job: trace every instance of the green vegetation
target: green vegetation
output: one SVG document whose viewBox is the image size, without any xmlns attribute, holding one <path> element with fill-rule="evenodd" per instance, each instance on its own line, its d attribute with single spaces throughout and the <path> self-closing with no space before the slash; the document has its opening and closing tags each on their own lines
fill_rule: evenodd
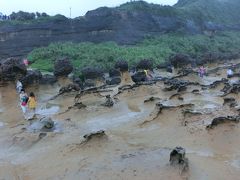
<svg viewBox="0 0 240 180">
<path fill-rule="evenodd" d="M 223 33 L 219 33 L 212 37 L 205 35 L 198 35 L 190 36 L 192 35 L 169 34 L 154 38 L 148 38 L 136 45 L 132 46 L 120 46 L 113 42 L 102 43 L 98 44 L 90 43 L 85 43 L 75 44 L 70 42 L 66 43 L 54 43 L 46 47 L 39 48 L 34 50 L 28 55 L 28 59 L 33 63 L 31 67 L 47 71 L 52 71 L 54 62 L 58 59 L 65 58 L 69 58 L 77 70 L 90 65 L 100 67 L 106 70 L 113 66 L 116 61 L 122 59 L 127 60 L 132 67 L 140 60 L 145 59 L 149 59 L 153 60 L 155 66 L 167 60 L 170 55 L 177 53 L 185 53 L 197 57 L 204 53 L 209 52 L 223 53 L 236 52 L 240 52 L 240 32 L 225 32 Z"/>
</svg>

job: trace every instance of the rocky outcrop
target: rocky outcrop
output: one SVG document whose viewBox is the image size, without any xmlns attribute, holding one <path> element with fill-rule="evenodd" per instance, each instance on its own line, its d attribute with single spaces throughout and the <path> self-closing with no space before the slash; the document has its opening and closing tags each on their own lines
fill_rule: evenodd
<svg viewBox="0 0 240 180">
<path fill-rule="evenodd" d="M 101 69 L 94 67 L 87 67 L 82 70 L 82 75 L 84 79 L 84 80 L 91 79 L 101 79 L 103 76 L 103 71 Z"/>
<path fill-rule="evenodd" d="M 178 54 L 171 56 L 169 59 L 170 63 L 175 67 L 180 68 L 188 65 L 193 63 L 194 62 L 193 60 L 189 55 L 185 54 Z"/>
<path fill-rule="evenodd" d="M 59 60 L 55 62 L 54 67 L 54 75 L 57 76 L 67 76 L 73 71 L 73 67 L 70 61 L 71 60 L 65 59 L 61 60 Z"/>
<path fill-rule="evenodd" d="M 180 166 L 181 168 L 181 169 L 180 173 L 182 174 L 184 172 L 188 171 L 189 167 L 188 159 L 185 156 L 186 153 L 184 148 L 180 147 L 177 147 L 173 149 L 170 154 L 170 160 L 169 160 L 171 165 L 174 166 Z"/>
<path fill-rule="evenodd" d="M 22 77 L 27 74 L 27 69 L 25 65 L 23 63 L 21 59 L 17 58 L 7 58 L 9 59 L 5 59 L 1 61 L 0 62 L 0 80 L 5 81 L 14 81 L 14 80 Z"/>
<path fill-rule="evenodd" d="M 240 119 L 240 116 L 229 116 L 225 117 L 218 117 L 213 119 L 211 123 L 212 124 L 207 125 L 206 129 L 207 127 L 207 129 L 211 129 L 220 124 L 227 123 L 232 123 L 230 122 L 235 123 L 239 123 Z"/>
<path fill-rule="evenodd" d="M 115 69 L 110 69 L 109 72 L 109 77 L 121 77 L 121 72 L 119 70 Z"/>
<path fill-rule="evenodd" d="M 121 83 L 121 77 L 112 77 L 111 79 L 107 80 L 106 79 L 106 84 L 109 85 L 117 85 Z"/>
<path fill-rule="evenodd" d="M 81 89 L 78 84 L 69 84 L 66 86 L 64 86 L 60 88 L 59 93 L 60 94 L 69 93 L 67 92 L 77 91 L 81 90 Z"/>
<path fill-rule="evenodd" d="M 153 70 L 153 62 L 151 60 L 143 59 L 145 60 L 141 60 L 140 63 L 139 61 L 136 67 L 137 70 Z"/>
<path fill-rule="evenodd" d="M 139 82 L 143 82 L 147 80 L 147 77 L 145 72 L 143 71 L 138 71 L 140 72 L 136 72 L 132 77 L 133 82 L 138 83 Z"/>
<path fill-rule="evenodd" d="M 38 70 L 31 70 L 27 71 L 27 74 L 22 78 L 20 80 L 24 86 L 30 85 L 35 83 L 39 83 L 41 81 L 42 77 L 42 75 L 40 71 Z"/>
<path fill-rule="evenodd" d="M 110 8 L 104 7 L 91 11 L 87 12 L 85 16 L 73 19 L 69 19 L 63 16 L 59 15 L 41 20 L 35 20 L 38 22 L 24 23 L 1 23 L 0 28 L 0 58 L 3 58 L 15 56 L 23 56 L 27 54 L 35 48 L 49 45 L 50 43 L 57 42 L 71 41 L 72 42 L 84 42 L 86 41 L 100 43 L 98 42 L 114 41 L 120 44 L 134 44 L 142 40 L 147 36 L 156 36 L 164 33 L 173 32 L 179 32 L 179 31 L 192 34 L 201 33 L 208 31 L 212 32 L 224 30 L 240 30 L 239 14 L 231 12 L 238 12 L 240 2 L 230 3 L 224 1 L 214 0 L 210 3 L 206 5 L 204 1 L 199 0 L 194 2 L 200 2 L 191 9 L 188 9 L 191 0 L 188 1 L 185 9 L 185 5 L 171 7 L 169 6 L 161 6 L 147 3 L 142 1 L 138 1 L 124 4 L 116 8 Z M 230 23 L 226 24 L 222 16 L 221 8 L 216 8 L 220 5 L 225 10 L 231 13 L 225 13 L 225 16 L 230 16 L 226 19 L 230 20 L 233 19 Z M 213 15 L 207 17 L 208 14 L 218 11 L 221 18 L 216 18 L 216 23 Z M 200 6 L 198 4 L 204 4 L 202 8 L 195 9 Z M 211 4 L 211 7 L 206 9 L 205 7 Z M 222 22 L 217 22 L 218 19 L 223 19 Z"/>
<path fill-rule="evenodd" d="M 39 82 L 41 84 L 51 84 L 51 85 L 57 82 L 57 78 L 53 75 L 47 74 L 43 75 L 42 76 L 42 77 Z"/>
<path fill-rule="evenodd" d="M 117 61 L 115 64 L 115 69 L 117 69 L 122 72 L 124 72 L 128 71 L 128 62 L 124 60 L 119 60 L 121 61 Z"/>
<path fill-rule="evenodd" d="M 105 101 L 102 105 L 103 106 L 108 107 L 112 107 L 114 104 L 114 102 L 110 95 L 107 95 Z"/>
</svg>

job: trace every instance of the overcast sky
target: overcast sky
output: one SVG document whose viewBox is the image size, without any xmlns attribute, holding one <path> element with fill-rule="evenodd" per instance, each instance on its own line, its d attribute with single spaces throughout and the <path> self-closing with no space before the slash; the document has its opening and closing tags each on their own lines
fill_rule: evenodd
<svg viewBox="0 0 240 180">
<path fill-rule="evenodd" d="M 50 15 L 61 14 L 65 15 L 67 17 L 71 16 L 70 15 L 70 8 L 71 6 L 72 18 L 75 17 L 83 15 L 89 10 L 92 10 L 103 6 L 114 7 L 126 2 L 131 1 L 129 0 L 0 0 L 0 12 L 1 12 L 8 15 L 12 13 L 13 11 L 17 12 L 21 10 L 23 11 L 30 12 L 45 12 Z M 171 5 L 175 4 L 178 0 L 146 0 L 147 2 L 165 5 Z"/>
</svg>

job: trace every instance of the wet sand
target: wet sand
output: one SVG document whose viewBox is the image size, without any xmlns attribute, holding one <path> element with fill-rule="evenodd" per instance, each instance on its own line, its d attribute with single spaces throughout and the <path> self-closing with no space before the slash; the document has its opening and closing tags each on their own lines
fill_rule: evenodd
<svg viewBox="0 0 240 180">
<path fill-rule="evenodd" d="M 18 97 L 13 84 L 1 88 L 0 93 L 0 179 L 21 179 L 25 180 L 46 179 L 98 179 L 115 180 L 130 179 L 143 180 L 168 179 L 175 180 L 182 179 L 203 180 L 239 179 L 240 173 L 240 140 L 239 136 L 240 130 L 239 124 L 229 123 L 220 125 L 210 130 L 205 129 L 213 118 L 221 116 L 238 115 L 238 111 L 223 104 L 222 90 L 222 84 L 212 89 L 203 89 L 199 86 L 195 85 L 188 86 L 187 90 L 180 93 L 181 99 L 176 96 L 170 99 L 177 91 L 164 91 L 164 82 L 158 82 L 152 85 L 144 85 L 127 90 L 116 96 L 117 100 L 112 108 L 100 106 L 105 100 L 103 96 L 89 94 L 82 97 L 81 102 L 88 106 L 84 109 L 72 109 L 63 114 L 74 102 L 75 93 L 65 94 L 54 100 L 48 100 L 57 93 L 61 86 L 67 84 L 68 80 L 61 80 L 53 86 L 39 86 L 28 88 L 27 92 L 34 91 L 38 100 L 38 114 L 52 117 L 55 122 L 56 127 L 53 132 L 47 132 L 46 136 L 39 138 L 40 131 L 34 122 L 30 123 L 24 119 L 18 103 Z M 186 155 L 189 160 L 189 169 L 187 173 L 181 174 L 178 168 L 169 165 L 169 154 L 177 145 L 186 148 Z M 189 75 L 180 79 L 207 85 L 225 76 L 224 70 L 220 70 L 202 79 L 195 75 Z M 190 103 L 195 105 L 190 110 L 195 112 L 201 112 L 201 114 L 190 114 L 184 115 L 184 111 L 189 110 L 188 106 L 164 109 L 159 115 L 155 105 L 159 102 L 166 105 L 176 106 Z M 83 144 L 83 135 L 99 130 L 105 130 L 107 136 L 100 138 L 94 138 Z M 124 74 L 124 81 L 120 86 L 127 84 L 132 84 L 127 74 Z M 234 97 L 239 105 L 240 99 L 239 95 L 230 94 L 226 97 Z M 156 97 L 156 101 L 143 102 L 151 97 Z M 197 95 L 191 92 L 196 89 L 200 90 Z M 160 72 L 161 75 L 170 76 L 171 74 Z M 115 87 L 112 96 L 117 93 Z M 208 66 L 212 69 L 216 66 Z"/>
</svg>

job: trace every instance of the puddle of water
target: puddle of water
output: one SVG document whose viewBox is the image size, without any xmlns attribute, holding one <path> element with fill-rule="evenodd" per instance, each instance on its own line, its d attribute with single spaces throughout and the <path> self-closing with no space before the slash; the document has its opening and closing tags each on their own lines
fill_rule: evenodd
<svg viewBox="0 0 240 180">
<path fill-rule="evenodd" d="M 240 169 L 240 160 L 234 160 L 230 163 L 231 165 L 232 166 L 235 168 Z"/>
<path fill-rule="evenodd" d="M 4 125 L 4 123 L 2 122 L 0 122 L 0 127 L 1 129 Z"/>
<path fill-rule="evenodd" d="M 113 117 L 106 117 L 106 115 L 102 115 L 102 117 L 100 117 L 94 118 L 86 122 L 86 128 L 89 129 L 96 131 L 97 130 L 102 129 L 106 129 L 111 127 L 116 127 L 121 124 L 128 122 L 136 118 L 143 113 L 131 112 L 127 112 L 129 113 L 125 113 L 125 114 Z"/>
<path fill-rule="evenodd" d="M 27 128 L 28 131 L 32 133 L 41 132 L 63 132 L 63 125 L 59 122 L 54 121 L 54 126 L 53 128 L 48 130 L 49 129 L 44 129 L 44 127 L 43 129 L 44 125 L 43 123 L 39 121 L 36 121 L 34 122 L 29 126 Z"/>
<path fill-rule="evenodd" d="M 59 111 L 60 107 L 58 106 L 53 106 L 49 108 L 47 108 L 37 109 L 36 114 L 45 115 L 43 116 L 53 115 L 57 113 Z"/>
<path fill-rule="evenodd" d="M 199 156 L 206 157 L 214 157 L 214 153 L 209 150 L 205 149 L 204 150 L 196 151 L 192 150 L 188 150 L 187 153 L 190 154 L 195 154 Z"/>
</svg>

